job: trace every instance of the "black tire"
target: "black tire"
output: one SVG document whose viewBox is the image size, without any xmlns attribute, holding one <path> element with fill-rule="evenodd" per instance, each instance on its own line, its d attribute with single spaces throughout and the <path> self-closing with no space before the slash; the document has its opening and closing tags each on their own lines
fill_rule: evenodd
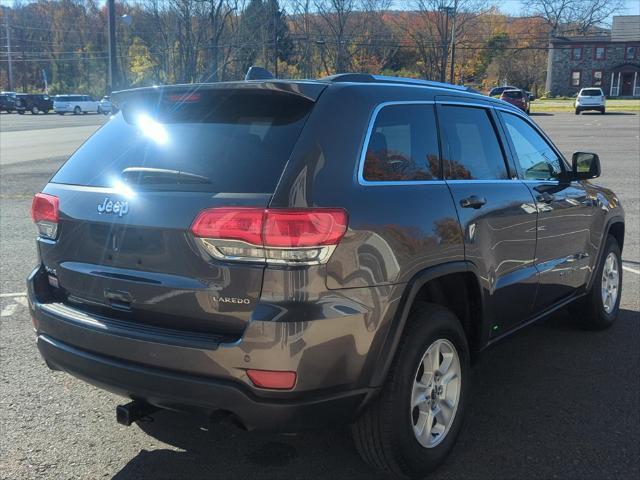
<svg viewBox="0 0 640 480">
<path fill-rule="evenodd" d="M 78 115 L 82 113 L 82 111 L 80 107 L 78 106 L 76 106 L 73 111 L 74 116 L 75 115 Z"/>
<path fill-rule="evenodd" d="M 469 350 L 464 331 L 454 314 L 442 306 L 420 302 L 414 306 L 385 383 L 379 395 L 368 407 L 352 426 L 352 432 L 355 444 L 363 460 L 373 467 L 399 477 L 422 477 L 442 463 L 452 448 L 462 426 L 469 383 Z M 440 339 L 445 339 L 454 345 L 459 357 L 461 377 L 459 402 L 453 421 L 448 432 L 438 444 L 430 448 L 423 447 L 414 436 L 410 399 L 417 369 L 428 347 Z"/>
<path fill-rule="evenodd" d="M 580 115 L 581 110 L 577 108 L 575 110 L 575 115 Z"/>
<path fill-rule="evenodd" d="M 604 108 L 601 109 L 601 114 L 605 115 L 604 114 L 606 113 L 606 109 Z"/>
<path fill-rule="evenodd" d="M 21 115 L 24 115 L 25 111 L 26 110 L 17 110 L 17 113 Z"/>
<path fill-rule="evenodd" d="M 49 113 L 50 110 L 49 109 L 45 109 L 44 111 L 43 109 L 43 112 L 45 115 Z"/>
<path fill-rule="evenodd" d="M 39 112 L 39 110 L 37 106 L 32 106 L 30 110 L 30 113 L 34 115 L 37 115 Z"/>
<path fill-rule="evenodd" d="M 572 314 L 579 319 L 580 326 L 588 330 L 602 330 L 611 327 L 615 321 L 618 315 L 622 289 L 622 278 L 623 272 L 620 248 L 615 238 L 611 235 L 607 235 L 603 252 L 598 265 L 594 273 L 594 279 L 591 287 L 587 295 L 573 304 L 570 309 Z M 614 254 L 617 260 L 618 279 L 617 296 L 615 304 L 609 313 L 605 309 L 602 294 L 602 288 L 603 272 L 606 260 L 610 253 Z"/>
<path fill-rule="evenodd" d="M 58 112 L 59 115 L 65 115 L 65 112 Z"/>
<path fill-rule="evenodd" d="M 99 105 L 97 109 L 97 113 L 99 114 L 103 113 L 101 106 Z"/>
</svg>

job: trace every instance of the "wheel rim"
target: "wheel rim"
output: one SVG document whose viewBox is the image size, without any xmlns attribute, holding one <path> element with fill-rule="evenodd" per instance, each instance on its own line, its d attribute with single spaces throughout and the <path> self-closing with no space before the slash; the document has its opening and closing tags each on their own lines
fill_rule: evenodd
<svg viewBox="0 0 640 480">
<path fill-rule="evenodd" d="M 614 310 L 617 301 L 619 288 L 619 270 L 618 259 L 614 252 L 610 252 L 605 259 L 602 275 L 601 287 L 602 297 L 602 301 L 605 312 L 609 314 Z"/>
<path fill-rule="evenodd" d="M 37 114 L 38 112 L 38 108 L 34 106 L 33 108 L 32 106 L 31 113 L 33 114 Z"/>
<path fill-rule="evenodd" d="M 456 415 L 459 403 L 462 379 L 460 362 L 457 350 L 451 342 L 445 339 L 438 339 L 428 347 L 419 364 L 415 376 L 411 396 L 411 403 L 410 416 L 412 423 L 413 431 L 417 441 L 425 448 L 433 448 L 442 442 L 448 433 Z"/>
</svg>

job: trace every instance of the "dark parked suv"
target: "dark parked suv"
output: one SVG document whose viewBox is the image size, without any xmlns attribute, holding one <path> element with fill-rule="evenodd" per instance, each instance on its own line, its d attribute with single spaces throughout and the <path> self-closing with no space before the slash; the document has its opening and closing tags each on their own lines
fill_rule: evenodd
<svg viewBox="0 0 640 480">
<path fill-rule="evenodd" d="M 47 94 L 17 94 L 16 105 L 18 109 L 18 113 L 23 113 L 28 111 L 35 115 L 42 111 L 45 115 L 46 114 L 53 109 L 53 101 Z"/>
<path fill-rule="evenodd" d="M 207 412 L 217 419 L 227 416 L 249 429 L 293 430 L 351 422 L 356 445 L 367 463 L 398 476 L 418 477 L 438 465 L 451 449 L 460 430 L 470 393 L 470 363 L 478 352 L 557 309 L 570 305 L 585 328 L 610 327 L 618 314 L 622 281 L 623 211 L 615 194 L 588 181 L 601 173 L 597 154 L 576 153 L 569 164 L 545 134 L 519 108 L 447 84 L 347 73 L 316 81 L 266 80 L 136 89 L 113 94 L 120 111 L 73 154 L 33 201 L 32 216 L 38 228 L 39 264 L 28 278 L 28 293 L 39 349 L 48 365 L 133 400 L 117 409 L 119 422 L 128 424 L 161 408 Z"/>
</svg>

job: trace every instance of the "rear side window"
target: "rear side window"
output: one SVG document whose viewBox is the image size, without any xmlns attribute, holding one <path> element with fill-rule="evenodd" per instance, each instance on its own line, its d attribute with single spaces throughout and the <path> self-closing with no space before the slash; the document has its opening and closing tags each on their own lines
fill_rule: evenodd
<svg viewBox="0 0 640 480">
<path fill-rule="evenodd" d="M 422 181 L 440 178 L 439 154 L 437 130 L 433 105 L 417 104 L 386 106 L 379 111 L 372 128 L 366 149 L 364 165 L 362 175 L 364 180 L 371 182 L 394 181 Z"/>
<path fill-rule="evenodd" d="M 444 139 L 443 166 L 447 179 L 460 180 L 492 180 L 509 179 L 503 152 L 497 138 L 495 128 L 487 110 L 482 108 L 455 106 L 443 106 L 439 111 L 440 121 Z"/>
<path fill-rule="evenodd" d="M 297 140 L 313 103 L 295 95 L 261 91 L 210 90 L 190 95 L 156 92 L 141 100 L 133 99 L 122 106 L 123 111 L 109 121 L 74 153 L 53 178 L 51 182 L 100 187 L 113 187 L 116 182 L 130 183 L 139 188 L 159 190 L 177 190 L 246 193 L 272 193 Z"/>
<path fill-rule="evenodd" d="M 525 180 L 553 180 L 559 178 L 562 172 L 561 159 L 542 136 L 531 126 L 524 120 L 515 115 L 507 113 L 500 113 L 505 125 L 507 133 L 515 151 L 516 158 L 522 172 L 522 175 Z"/>
</svg>

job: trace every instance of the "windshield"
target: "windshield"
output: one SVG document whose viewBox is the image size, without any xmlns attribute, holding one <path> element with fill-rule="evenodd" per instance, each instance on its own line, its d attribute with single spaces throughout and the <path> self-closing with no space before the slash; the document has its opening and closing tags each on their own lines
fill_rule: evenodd
<svg viewBox="0 0 640 480">
<path fill-rule="evenodd" d="M 509 98 L 514 98 L 514 99 L 518 98 L 522 98 L 523 95 L 521 91 L 505 91 L 504 93 L 503 91 L 503 96 Z"/>
<path fill-rule="evenodd" d="M 151 98 L 134 99 L 122 106 L 122 112 L 113 118 L 81 147 L 53 177 L 51 182 L 102 187 L 112 187 L 118 182 L 135 184 L 137 188 L 223 192 L 272 193 L 296 142 L 313 103 L 295 95 L 260 91 L 252 92 L 209 92 L 204 94 L 155 96 Z"/>
</svg>

